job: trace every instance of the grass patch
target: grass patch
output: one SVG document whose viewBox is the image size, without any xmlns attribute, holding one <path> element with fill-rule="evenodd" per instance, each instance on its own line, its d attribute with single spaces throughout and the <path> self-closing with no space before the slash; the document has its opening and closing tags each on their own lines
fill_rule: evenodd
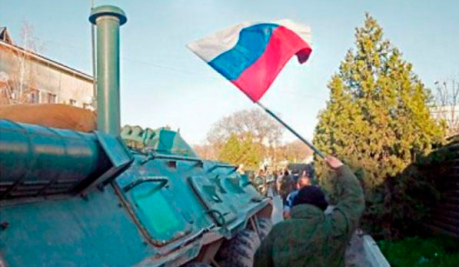
<svg viewBox="0 0 459 267">
<path fill-rule="evenodd" d="M 410 267 L 414 266 L 431 267 L 455 267 L 459 266 L 459 240 L 453 238 L 442 236 L 435 236 L 426 238 L 414 237 L 396 241 L 379 241 L 378 244 L 382 252 L 389 262 L 392 267 Z"/>
</svg>

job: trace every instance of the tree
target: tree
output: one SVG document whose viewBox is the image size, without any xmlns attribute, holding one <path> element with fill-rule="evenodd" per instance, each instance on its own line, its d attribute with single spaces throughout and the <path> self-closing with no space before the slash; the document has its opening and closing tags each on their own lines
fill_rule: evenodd
<svg viewBox="0 0 459 267">
<path fill-rule="evenodd" d="M 280 159 L 284 159 L 290 162 L 302 162 L 304 161 L 313 155 L 313 151 L 305 144 L 301 141 L 300 140 L 296 140 L 291 142 L 290 142 L 278 148 L 278 154 L 277 158 Z"/>
<path fill-rule="evenodd" d="M 355 39 L 355 51 L 349 50 L 341 64 L 338 73 L 333 75 L 328 85 L 330 96 L 327 106 L 319 115 L 319 122 L 315 131 L 314 144 L 325 153 L 335 155 L 347 162 L 363 181 L 366 198 L 366 210 L 363 218 L 372 222 L 371 230 L 387 236 L 391 234 L 387 221 L 392 221 L 391 214 L 395 210 L 388 204 L 391 198 L 390 187 L 387 181 L 401 172 L 414 160 L 417 154 L 427 154 L 431 149 L 433 144 L 442 140 L 443 130 L 430 114 L 428 103 L 431 97 L 429 91 L 413 72 L 411 64 L 402 59 L 402 53 L 388 41 L 383 39 L 383 31 L 375 19 L 367 14 L 364 26 L 356 29 Z M 325 166 L 318 162 L 318 172 L 325 176 Z"/>
<path fill-rule="evenodd" d="M 10 67 L 7 72 L 0 72 L 0 85 L 1 95 L 6 98 L 6 104 L 16 104 L 33 102 L 38 99 L 38 92 L 33 88 L 36 88 L 37 73 L 36 66 L 33 64 L 32 59 L 34 53 L 38 53 L 42 48 L 39 43 L 38 39 L 34 34 L 34 30 L 31 24 L 26 21 L 24 21 L 21 28 L 20 37 L 20 44 L 21 48 L 10 50 L 11 54 L 8 58 L 4 59 Z"/>
<path fill-rule="evenodd" d="M 251 144 L 249 145 L 257 147 L 254 151 L 260 154 L 260 161 L 263 158 L 275 158 L 276 156 L 275 150 L 280 146 L 283 130 L 282 126 L 275 121 L 265 113 L 259 109 L 251 109 L 249 110 L 242 110 L 234 113 L 221 119 L 214 124 L 208 134 L 207 142 L 218 155 L 221 155 L 221 152 L 231 136 L 238 139 L 241 144 L 246 141 Z M 223 160 L 222 158 L 218 157 L 218 159 Z M 248 141 L 245 139 L 251 139 Z"/>
<path fill-rule="evenodd" d="M 238 137 L 234 134 L 232 134 L 227 140 L 219 154 L 219 159 L 226 162 L 235 164 L 239 164 L 238 159 L 239 161 L 241 150 L 241 145 Z"/>
<path fill-rule="evenodd" d="M 231 134 L 220 153 L 219 160 L 238 165 L 243 164 L 246 168 L 251 169 L 257 169 L 261 160 L 261 154 L 259 150 L 260 147 L 257 143 L 253 142 L 253 138 L 250 133 L 247 133 L 242 140 L 237 134 Z"/>
<path fill-rule="evenodd" d="M 282 145 L 283 127 L 269 116 L 259 109 L 251 109 L 236 112 L 219 120 L 214 124 L 209 132 L 206 144 L 195 146 L 197 153 L 204 158 L 229 162 L 235 164 L 244 164 L 245 168 L 253 169 L 258 168 L 265 159 L 274 167 L 279 167 L 280 162 L 286 160 L 290 162 L 299 162 L 303 161 L 312 155 L 312 151 L 304 144 L 298 140 Z"/>
<path fill-rule="evenodd" d="M 434 101 L 434 107 L 432 108 L 432 112 L 435 118 L 441 120 L 446 123 L 448 136 L 454 135 L 459 133 L 459 82 L 453 79 L 448 81 L 438 82 L 435 83 L 436 87 L 436 93 Z"/>
<path fill-rule="evenodd" d="M 218 158 L 218 151 L 211 145 L 207 143 L 204 144 L 194 145 L 193 148 L 194 151 L 201 157 L 208 160 L 217 160 Z"/>
<path fill-rule="evenodd" d="M 262 153 L 261 152 L 263 148 L 260 144 L 255 142 L 251 133 L 248 133 L 246 137 L 243 140 L 240 146 L 240 152 L 241 156 L 239 160 L 239 162 L 243 164 L 248 169 L 255 169 L 259 167 L 260 163 L 263 159 Z"/>
<path fill-rule="evenodd" d="M 267 145 L 276 145 L 280 143 L 283 132 L 283 128 L 279 124 L 266 114 L 259 109 L 252 109 L 248 110 L 241 110 L 223 118 L 214 124 L 208 135 L 208 141 L 211 143 L 220 143 L 228 139 L 233 133 L 240 138 L 244 138 L 248 137 L 247 133 L 251 133 L 254 142 Z"/>
</svg>

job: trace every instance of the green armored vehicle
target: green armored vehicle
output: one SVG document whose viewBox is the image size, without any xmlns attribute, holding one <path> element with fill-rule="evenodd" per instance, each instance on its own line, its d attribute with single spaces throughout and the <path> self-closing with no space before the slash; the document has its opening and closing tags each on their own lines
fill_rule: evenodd
<svg viewBox="0 0 459 267">
<path fill-rule="evenodd" d="M 249 264 L 255 249 L 268 230 L 271 211 L 270 201 L 260 196 L 247 179 L 236 172 L 236 167 L 224 163 L 205 160 L 197 156 L 178 133 L 165 128 L 155 130 L 126 126 L 120 131 L 119 90 L 119 26 L 127 21 L 122 9 L 110 6 L 102 6 L 93 10 L 89 20 L 97 26 L 97 131 L 89 133 L 0 120 L 0 266 L 156 266 L 207 265 L 234 266 L 235 262 Z M 241 249 L 248 252 L 241 255 Z"/>
</svg>

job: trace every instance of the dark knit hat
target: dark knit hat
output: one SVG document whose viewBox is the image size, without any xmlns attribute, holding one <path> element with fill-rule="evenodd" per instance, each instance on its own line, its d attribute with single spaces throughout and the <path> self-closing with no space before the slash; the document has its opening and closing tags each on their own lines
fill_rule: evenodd
<svg viewBox="0 0 459 267">
<path fill-rule="evenodd" d="M 306 186 L 299 190 L 299 191 L 296 197 L 294 198 L 292 207 L 293 206 L 294 206 L 302 204 L 308 204 L 313 205 L 321 209 L 321 210 L 325 210 L 327 208 L 328 204 L 324 194 L 320 188 L 315 186 Z"/>
</svg>

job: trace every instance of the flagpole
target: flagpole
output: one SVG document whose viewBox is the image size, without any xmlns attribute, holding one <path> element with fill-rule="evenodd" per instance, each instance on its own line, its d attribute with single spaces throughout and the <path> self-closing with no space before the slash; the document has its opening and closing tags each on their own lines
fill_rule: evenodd
<svg viewBox="0 0 459 267">
<path fill-rule="evenodd" d="M 297 137 L 310 148 L 319 156 L 322 158 L 325 158 L 324 154 L 313 145 L 304 138 L 293 129 L 281 119 L 270 110 L 259 102 L 254 102 L 259 106 L 266 112 L 280 123 L 292 133 Z"/>
</svg>

